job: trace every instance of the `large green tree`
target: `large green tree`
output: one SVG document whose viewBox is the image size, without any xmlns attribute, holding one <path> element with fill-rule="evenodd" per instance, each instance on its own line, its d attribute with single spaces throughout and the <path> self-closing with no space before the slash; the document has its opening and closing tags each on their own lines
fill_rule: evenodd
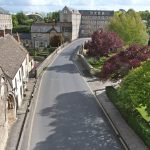
<svg viewBox="0 0 150 150">
<path fill-rule="evenodd" d="M 140 13 L 137 13 L 133 10 L 129 9 L 131 10 L 126 11 L 128 12 L 117 13 L 110 19 L 110 23 L 108 25 L 109 30 L 112 31 L 116 32 L 120 37 L 124 40 L 125 44 L 129 45 L 134 43 L 143 45 L 147 45 L 149 37 L 146 31 L 146 27 L 141 18 L 139 14 Z"/>
<path fill-rule="evenodd" d="M 52 22 L 53 21 L 58 22 L 59 20 L 59 12 L 50 12 L 46 14 L 48 15 L 44 18 L 45 22 Z"/>
</svg>

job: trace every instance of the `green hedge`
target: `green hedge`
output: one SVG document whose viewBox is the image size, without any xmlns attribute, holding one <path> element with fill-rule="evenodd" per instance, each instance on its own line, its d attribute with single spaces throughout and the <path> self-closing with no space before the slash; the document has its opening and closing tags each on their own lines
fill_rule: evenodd
<svg viewBox="0 0 150 150">
<path fill-rule="evenodd" d="M 143 119 L 140 113 L 135 109 L 133 110 L 132 108 L 131 110 L 125 105 L 127 104 L 123 102 L 120 99 L 118 92 L 114 87 L 110 86 L 109 86 L 107 87 L 106 88 L 106 93 L 108 97 L 114 104 L 118 109 L 126 121 L 135 131 L 143 140 L 148 147 L 150 148 L 150 124 Z M 123 98 L 126 99 L 126 97 Z M 126 109 L 127 108 L 129 109 Z"/>
</svg>

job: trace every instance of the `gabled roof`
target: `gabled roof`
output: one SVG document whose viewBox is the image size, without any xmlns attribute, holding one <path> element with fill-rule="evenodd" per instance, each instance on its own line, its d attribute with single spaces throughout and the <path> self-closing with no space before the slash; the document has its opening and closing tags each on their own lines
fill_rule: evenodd
<svg viewBox="0 0 150 150">
<path fill-rule="evenodd" d="M 0 65 L 3 69 L 6 75 L 11 79 L 13 79 L 17 72 L 21 66 L 23 62 L 26 57 L 27 53 L 28 53 L 26 49 L 15 40 L 11 35 L 7 34 L 5 37 L 1 37 L 0 40 Z"/>
<path fill-rule="evenodd" d="M 61 27 L 61 24 L 59 23 L 54 23 L 56 24 L 52 23 L 36 23 L 32 25 L 31 28 L 31 33 L 47 33 L 53 29 L 53 28 L 58 32 L 60 32 L 61 28 L 60 30 Z"/>
<path fill-rule="evenodd" d="M 65 6 L 63 9 L 63 10 L 67 9 L 71 12 L 69 13 L 72 13 L 80 14 L 79 11 L 70 7 Z"/>
</svg>

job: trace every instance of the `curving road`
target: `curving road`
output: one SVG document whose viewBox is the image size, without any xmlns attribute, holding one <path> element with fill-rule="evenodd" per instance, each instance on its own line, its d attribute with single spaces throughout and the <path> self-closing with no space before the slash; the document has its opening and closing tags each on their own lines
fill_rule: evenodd
<svg viewBox="0 0 150 150">
<path fill-rule="evenodd" d="M 122 150 L 124 149 L 121 143 L 97 103 L 94 97 L 73 62 L 72 57 L 75 50 L 76 46 L 80 45 L 85 39 L 80 39 L 73 42 L 68 46 L 64 50 L 56 59 L 47 69 L 42 78 L 41 85 L 39 90 L 36 108 L 33 112 L 33 118 L 29 121 L 32 125 L 27 125 L 22 144 L 21 150 Z"/>
</svg>

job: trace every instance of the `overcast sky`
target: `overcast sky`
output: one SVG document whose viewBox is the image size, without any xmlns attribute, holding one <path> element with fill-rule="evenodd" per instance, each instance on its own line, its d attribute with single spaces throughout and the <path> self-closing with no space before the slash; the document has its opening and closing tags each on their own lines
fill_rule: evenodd
<svg viewBox="0 0 150 150">
<path fill-rule="evenodd" d="M 25 11 L 26 12 L 47 12 L 61 10 L 65 5 L 71 7 L 75 9 L 88 9 L 107 10 L 116 10 L 123 9 L 127 10 L 131 8 L 135 10 L 150 10 L 150 0 L 0 0 L 0 7 L 1 7 L 11 12 Z"/>
</svg>

